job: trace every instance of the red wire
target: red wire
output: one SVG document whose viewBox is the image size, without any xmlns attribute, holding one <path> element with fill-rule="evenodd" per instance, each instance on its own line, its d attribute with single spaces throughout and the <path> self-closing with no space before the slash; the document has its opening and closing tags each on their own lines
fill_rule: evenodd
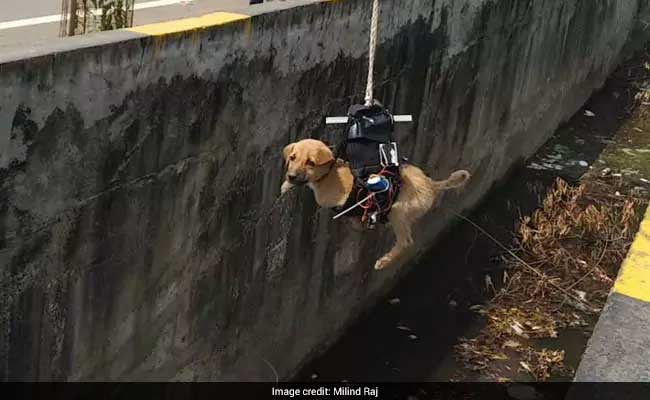
<svg viewBox="0 0 650 400">
<path fill-rule="evenodd" d="M 377 207 L 380 214 L 387 213 L 392 207 L 395 190 L 392 184 L 389 179 L 390 187 L 388 193 L 388 198 L 389 200 L 386 208 L 382 208 L 380 204 L 377 201 Z M 364 209 L 364 211 L 361 220 L 366 222 L 368 211 L 375 205 L 374 196 L 366 200 L 366 204 L 360 204 L 359 206 Z M 395 174 L 384 167 L 378 174 L 385 178 L 385 175 L 389 175 L 394 176 Z M 361 187 L 356 194 L 357 202 L 361 201 L 359 198 L 363 191 Z"/>
<path fill-rule="evenodd" d="M 362 203 L 359 205 L 363 210 L 364 208 L 364 212 L 361 218 L 361 221 L 364 222 L 366 221 L 367 217 L 368 210 L 372 207 L 372 205 L 374 197 L 370 197 L 366 202 L 367 206 Z M 360 188 L 357 193 L 356 200 L 357 198 L 357 202 L 361 202 L 360 201 L 359 197 L 363 192 L 362 188 Z"/>
</svg>

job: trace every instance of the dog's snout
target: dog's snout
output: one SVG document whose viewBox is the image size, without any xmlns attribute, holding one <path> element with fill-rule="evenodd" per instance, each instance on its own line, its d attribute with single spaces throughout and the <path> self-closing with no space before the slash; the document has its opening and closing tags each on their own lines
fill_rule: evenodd
<svg viewBox="0 0 650 400">
<path fill-rule="evenodd" d="M 287 174 L 286 178 L 289 183 L 296 185 L 301 185 L 307 183 L 307 178 L 304 174 L 300 173 L 287 173 Z"/>
</svg>

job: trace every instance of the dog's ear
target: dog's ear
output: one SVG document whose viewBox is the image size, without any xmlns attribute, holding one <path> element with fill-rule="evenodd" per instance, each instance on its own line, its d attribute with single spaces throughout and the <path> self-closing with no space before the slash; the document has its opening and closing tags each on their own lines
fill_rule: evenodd
<svg viewBox="0 0 650 400">
<path fill-rule="evenodd" d="M 296 143 L 291 143 L 284 147 L 283 152 L 283 157 L 286 162 L 288 158 L 295 144 Z"/>
<path fill-rule="evenodd" d="M 330 163 L 335 160 L 333 153 L 329 148 L 330 147 L 322 146 L 312 155 L 314 164 L 318 166 L 325 165 Z"/>
</svg>

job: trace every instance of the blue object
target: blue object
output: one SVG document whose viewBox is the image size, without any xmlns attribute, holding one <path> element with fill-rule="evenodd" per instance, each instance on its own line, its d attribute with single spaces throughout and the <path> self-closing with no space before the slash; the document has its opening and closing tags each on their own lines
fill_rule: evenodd
<svg viewBox="0 0 650 400">
<path fill-rule="evenodd" d="M 371 175 L 367 181 L 367 186 L 370 191 L 375 192 L 382 192 L 388 190 L 390 187 L 390 181 L 383 176 L 379 175 Z"/>
</svg>

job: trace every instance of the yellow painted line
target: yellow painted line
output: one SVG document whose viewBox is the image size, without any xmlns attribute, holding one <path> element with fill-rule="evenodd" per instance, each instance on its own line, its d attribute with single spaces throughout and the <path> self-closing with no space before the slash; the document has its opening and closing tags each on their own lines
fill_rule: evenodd
<svg viewBox="0 0 650 400">
<path fill-rule="evenodd" d="M 159 36 L 181 32 L 190 31 L 207 28 L 220 25 L 224 25 L 236 21 L 250 19 L 250 16 L 242 14 L 221 12 L 208 14 L 198 17 L 170 21 L 128 28 L 128 31 L 154 36 Z"/>
<path fill-rule="evenodd" d="M 614 286 L 614 292 L 621 294 L 646 302 L 650 302 L 650 206 L 649 206 L 635 239 L 622 266 L 622 270 L 619 275 Z"/>
</svg>

